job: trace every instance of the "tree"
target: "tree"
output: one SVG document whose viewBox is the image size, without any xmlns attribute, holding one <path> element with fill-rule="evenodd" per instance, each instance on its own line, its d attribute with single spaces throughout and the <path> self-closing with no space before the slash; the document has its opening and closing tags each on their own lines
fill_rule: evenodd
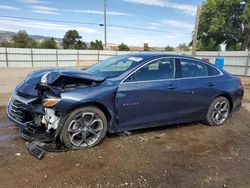
<svg viewBox="0 0 250 188">
<path fill-rule="evenodd" d="M 77 49 L 82 49 L 83 50 L 87 49 L 87 44 L 86 43 L 81 41 L 82 40 L 78 40 L 77 43 Z"/>
<path fill-rule="evenodd" d="M 12 39 L 14 43 L 14 47 L 21 48 L 27 48 L 36 47 L 37 45 L 37 44 L 34 40 L 29 37 L 26 31 L 18 31 L 16 35 L 15 36 L 14 35 Z"/>
<path fill-rule="evenodd" d="M 244 9 L 243 13 L 241 17 L 243 28 L 241 32 L 242 32 L 241 39 L 241 50 L 246 50 L 246 49 L 250 50 L 250 3 L 249 0 L 245 8 Z M 236 47 L 237 49 L 237 46 Z"/>
<path fill-rule="evenodd" d="M 63 45 L 64 49 L 77 49 L 77 44 L 79 44 L 79 40 L 80 42 L 82 38 L 76 30 L 70 30 L 66 32 L 63 38 Z"/>
<path fill-rule="evenodd" d="M 32 39 L 29 41 L 28 48 L 39 48 L 39 43 L 36 41 Z"/>
<path fill-rule="evenodd" d="M 8 42 L 9 41 L 4 41 L 0 43 L 0 47 L 10 47 L 8 48 L 14 47 L 14 43 Z"/>
<path fill-rule="evenodd" d="M 239 49 L 239 45 L 241 50 L 245 50 L 250 47 L 250 1 L 244 7 L 242 3 L 241 5 L 242 0 L 206 0 L 203 4 L 199 24 L 198 38 L 200 45 L 198 45 L 198 50 L 216 50 L 220 48 L 220 45 L 225 44 L 227 50 L 235 49 L 235 50 Z"/>
<path fill-rule="evenodd" d="M 144 43 L 144 51 L 150 51 L 148 44 L 149 43 Z"/>
<path fill-rule="evenodd" d="M 180 51 L 189 51 L 190 50 L 189 46 L 185 43 L 183 43 L 178 46 L 178 47 Z"/>
<path fill-rule="evenodd" d="M 118 46 L 118 50 L 121 51 L 130 51 L 130 49 L 126 44 L 122 43 Z"/>
<path fill-rule="evenodd" d="M 40 45 L 41 48 L 50 49 L 57 49 L 57 44 L 53 37 L 52 37 L 45 39 Z"/>
<path fill-rule="evenodd" d="M 94 40 L 96 41 L 91 41 L 90 44 L 90 49 L 95 50 L 103 50 L 103 44 L 101 40 Z"/>
<path fill-rule="evenodd" d="M 198 41 L 197 45 L 197 49 L 200 51 L 220 51 L 221 49 L 221 47 L 220 46 L 215 44 L 216 42 L 211 38 L 207 40 L 206 43 L 199 41 Z"/>
<path fill-rule="evenodd" d="M 165 51 L 175 51 L 175 48 L 170 46 L 166 46 L 165 49 Z"/>
</svg>

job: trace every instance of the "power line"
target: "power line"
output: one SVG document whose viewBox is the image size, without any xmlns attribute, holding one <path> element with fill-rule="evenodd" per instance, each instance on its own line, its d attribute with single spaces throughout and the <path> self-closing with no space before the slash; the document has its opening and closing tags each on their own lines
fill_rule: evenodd
<svg viewBox="0 0 250 188">
<path fill-rule="evenodd" d="M 109 24 L 108 26 L 120 28 L 126 29 L 130 29 L 134 30 L 132 29 L 137 30 L 148 31 L 155 32 L 166 33 L 181 34 L 185 34 L 185 35 L 189 33 L 171 32 L 173 31 L 159 30 L 151 29 L 136 27 L 125 26 L 117 25 Z"/>
<path fill-rule="evenodd" d="M 103 24 L 91 22 L 86 22 L 70 21 L 64 20 L 46 19 L 28 18 L 27 17 L 9 16 L 0 15 L 0 17 L 4 18 L 21 19 L 25 20 L 40 21 L 54 22 L 59 23 L 66 23 L 73 24 L 88 25 L 99 26 L 103 26 Z M 113 24 L 107 24 L 107 26 L 112 27 L 114 27 L 124 29 L 138 30 L 145 31 L 155 32 L 164 33 L 181 34 L 183 34 L 186 35 L 191 33 L 177 32 L 162 30 L 154 29 L 150 29 L 138 27 L 129 26 L 125 26 Z"/>
</svg>

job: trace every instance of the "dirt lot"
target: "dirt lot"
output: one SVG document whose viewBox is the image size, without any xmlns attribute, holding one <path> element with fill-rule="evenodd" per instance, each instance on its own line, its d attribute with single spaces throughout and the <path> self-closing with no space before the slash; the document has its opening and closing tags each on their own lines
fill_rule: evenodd
<svg viewBox="0 0 250 188">
<path fill-rule="evenodd" d="M 43 159 L 39 161 L 30 155 L 27 150 L 25 145 L 25 141 L 19 138 L 15 126 L 6 120 L 4 105 L 0 110 L 0 187 L 212 187 L 250 187 L 250 89 L 250 85 L 246 85 L 244 104 L 242 109 L 233 115 L 224 126 L 214 127 L 206 126 L 200 123 L 195 123 L 171 126 L 160 128 L 134 132 L 129 136 L 121 136 L 114 134 L 109 135 L 102 144 L 94 148 L 80 151 L 72 151 L 60 153 L 46 153 Z M 9 93 L 7 92 L 1 96 L 9 97 Z"/>
</svg>

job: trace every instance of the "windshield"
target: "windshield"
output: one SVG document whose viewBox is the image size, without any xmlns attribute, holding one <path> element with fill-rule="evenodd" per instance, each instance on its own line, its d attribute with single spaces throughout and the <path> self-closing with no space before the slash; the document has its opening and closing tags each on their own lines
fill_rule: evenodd
<svg viewBox="0 0 250 188">
<path fill-rule="evenodd" d="M 96 74 L 101 76 L 110 77 L 118 76 L 130 68 L 134 67 L 137 64 L 143 60 L 141 57 L 133 57 L 124 55 L 122 56 L 118 56 L 110 58 L 94 65 L 85 70 L 87 72 Z"/>
</svg>

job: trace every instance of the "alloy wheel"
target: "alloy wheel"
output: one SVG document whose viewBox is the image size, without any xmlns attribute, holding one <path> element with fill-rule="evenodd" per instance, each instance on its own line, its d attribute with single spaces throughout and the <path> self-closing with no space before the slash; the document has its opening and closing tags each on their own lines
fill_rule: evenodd
<svg viewBox="0 0 250 188">
<path fill-rule="evenodd" d="M 77 147 L 82 147 L 80 148 L 89 147 L 95 144 L 99 139 L 101 137 L 102 131 L 104 128 L 103 123 L 101 119 L 97 114 L 90 112 L 85 112 L 77 115 L 70 123 L 68 127 L 68 131 L 71 144 Z"/>
<path fill-rule="evenodd" d="M 229 107 L 228 103 L 225 100 L 217 102 L 214 106 L 214 109 L 212 115 L 212 119 L 213 117 L 214 122 L 216 122 L 216 124 L 220 125 L 224 123 L 224 122 L 227 118 L 229 114 Z"/>
</svg>

